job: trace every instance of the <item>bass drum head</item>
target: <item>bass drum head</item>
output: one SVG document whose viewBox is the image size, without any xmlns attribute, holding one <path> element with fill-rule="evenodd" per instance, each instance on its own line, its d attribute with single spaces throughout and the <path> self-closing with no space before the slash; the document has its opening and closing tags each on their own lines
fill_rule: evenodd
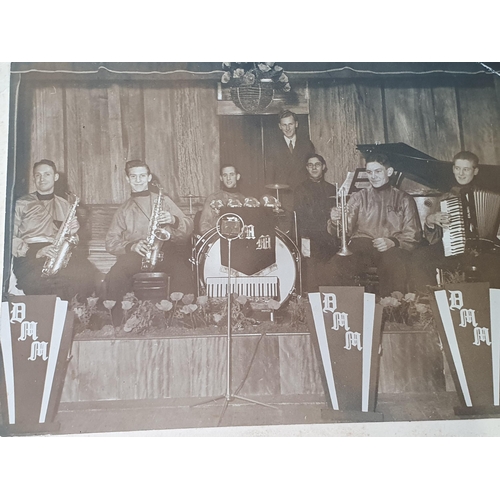
<svg viewBox="0 0 500 500">
<path fill-rule="evenodd" d="M 276 276 L 278 279 L 278 286 L 279 296 L 277 299 L 281 306 L 287 300 L 296 287 L 298 275 L 297 263 L 298 253 L 297 248 L 293 242 L 288 236 L 278 229 L 276 229 L 275 243 L 276 255 L 276 262 L 270 266 L 250 276 Z M 198 248 L 197 259 L 199 268 L 198 275 L 202 285 L 206 289 L 206 282 L 207 278 L 222 277 L 227 277 L 227 268 L 221 265 L 221 242 L 220 237 L 216 230 L 211 230 L 202 237 Z M 232 275 L 241 276 L 249 276 L 233 270 Z"/>
</svg>

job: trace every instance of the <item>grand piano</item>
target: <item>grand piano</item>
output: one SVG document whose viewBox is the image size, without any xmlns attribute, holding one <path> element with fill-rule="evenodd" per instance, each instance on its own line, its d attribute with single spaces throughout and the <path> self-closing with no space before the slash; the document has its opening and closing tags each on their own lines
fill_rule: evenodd
<svg viewBox="0 0 500 500">
<path fill-rule="evenodd" d="M 413 183 L 420 184 L 422 192 L 446 192 L 454 185 L 455 181 L 452 171 L 452 161 L 438 160 L 404 143 L 388 143 L 386 144 L 363 144 L 357 145 L 357 149 L 366 157 L 369 153 L 383 153 L 388 156 L 396 173 L 395 180 L 395 186 L 404 189 L 404 179 L 413 181 Z M 480 164 L 479 172 L 476 178 L 477 185 L 500 193 L 500 166 Z"/>
<path fill-rule="evenodd" d="M 423 224 L 427 215 L 438 210 L 437 204 L 440 194 L 448 191 L 456 184 L 452 169 L 452 162 L 436 159 L 404 143 L 388 143 L 386 144 L 361 144 L 356 147 L 366 159 L 367 154 L 376 153 L 382 153 L 387 155 L 395 171 L 395 174 L 392 181 L 395 186 L 407 192 L 413 196 L 416 202 L 422 224 Z M 494 165 L 480 164 L 478 173 L 475 180 L 477 187 L 500 193 L 500 166 Z"/>
</svg>

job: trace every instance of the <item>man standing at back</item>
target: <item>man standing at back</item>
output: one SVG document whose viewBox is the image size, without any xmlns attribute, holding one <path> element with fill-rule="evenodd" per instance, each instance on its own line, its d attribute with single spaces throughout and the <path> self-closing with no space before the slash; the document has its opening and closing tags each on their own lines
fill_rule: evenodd
<svg viewBox="0 0 500 500">
<path fill-rule="evenodd" d="M 290 192 L 293 192 L 298 185 L 307 179 L 307 173 L 304 168 L 305 163 L 308 157 L 314 153 L 314 146 L 309 138 L 297 132 L 299 124 L 297 117 L 294 113 L 288 110 L 280 112 L 278 126 L 281 132 L 280 138 L 275 142 L 269 145 L 269 151 L 267 157 L 267 182 L 283 184 L 290 186 Z"/>
</svg>

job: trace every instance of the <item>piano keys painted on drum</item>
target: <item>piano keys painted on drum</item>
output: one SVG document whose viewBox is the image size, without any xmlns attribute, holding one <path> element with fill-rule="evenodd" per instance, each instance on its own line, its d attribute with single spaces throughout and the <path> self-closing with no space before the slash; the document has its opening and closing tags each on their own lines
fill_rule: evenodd
<svg viewBox="0 0 500 500">
<path fill-rule="evenodd" d="M 448 213 L 450 217 L 450 222 L 448 226 L 443 227 L 443 243 L 445 256 L 459 255 L 464 253 L 467 240 L 479 240 L 488 241 L 494 244 L 498 244 L 497 236 L 500 223 L 500 194 L 480 189 L 476 189 L 462 194 L 461 198 L 454 197 L 441 201 L 441 211 Z"/>
<path fill-rule="evenodd" d="M 273 298 L 274 299 L 279 298 L 278 287 L 278 276 L 240 276 L 230 278 L 230 291 L 239 295 L 243 295 L 249 297 Z M 228 280 L 226 277 L 206 277 L 207 296 L 212 297 L 227 297 Z"/>
</svg>

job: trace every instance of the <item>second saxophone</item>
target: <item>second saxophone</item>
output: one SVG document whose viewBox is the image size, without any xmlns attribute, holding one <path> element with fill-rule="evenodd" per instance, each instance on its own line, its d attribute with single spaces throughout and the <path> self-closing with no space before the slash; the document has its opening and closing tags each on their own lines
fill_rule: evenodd
<svg viewBox="0 0 500 500">
<path fill-rule="evenodd" d="M 164 255 L 161 249 L 164 242 L 170 239 L 171 233 L 164 228 L 160 227 L 158 222 L 159 216 L 162 210 L 163 201 L 163 189 L 159 184 L 155 184 L 158 189 L 158 195 L 153 205 L 148 228 L 148 234 L 146 239 L 147 251 L 142 260 L 141 269 L 144 271 L 153 271 L 157 263 L 163 261 Z"/>
</svg>

